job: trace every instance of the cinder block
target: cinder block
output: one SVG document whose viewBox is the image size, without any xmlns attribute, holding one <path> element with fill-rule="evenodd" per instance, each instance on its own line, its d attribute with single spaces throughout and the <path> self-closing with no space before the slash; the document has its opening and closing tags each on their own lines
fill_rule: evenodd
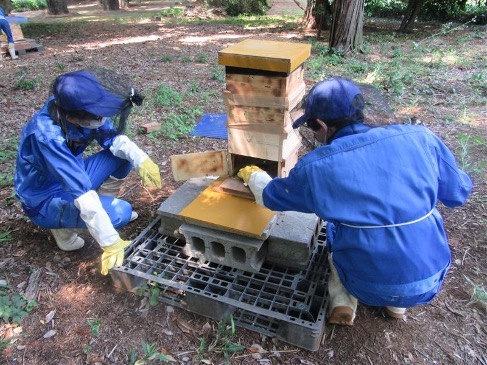
<svg viewBox="0 0 487 365">
<path fill-rule="evenodd" d="M 287 211 L 279 213 L 269 235 L 269 242 L 267 255 L 265 261 L 271 263 L 282 266 L 300 269 L 304 268 L 308 265 L 309 259 L 316 243 L 318 235 L 322 227 L 322 220 L 314 214 Z"/>
<path fill-rule="evenodd" d="M 178 231 L 179 228 L 184 221 L 178 214 L 190 203 L 207 187 L 214 181 L 214 179 L 208 178 L 194 178 L 187 181 L 174 193 L 163 202 L 161 204 L 157 212 L 161 217 L 161 225 L 158 231 L 162 234 L 177 238 L 183 238 Z"/>
<path fill-rule="evenodd" d="M 183 252 L 190 257 L 196 257 L 202 260 L 252 272 L 258 272 L 264 262 L 267 252 L 267 242 L 264 240 L 216 230 L 209 228 L 201 227 L 185 223 L 179 227 L 179 231 L 185 236 L 186 244 L 183 248 Z"/>
</svg>

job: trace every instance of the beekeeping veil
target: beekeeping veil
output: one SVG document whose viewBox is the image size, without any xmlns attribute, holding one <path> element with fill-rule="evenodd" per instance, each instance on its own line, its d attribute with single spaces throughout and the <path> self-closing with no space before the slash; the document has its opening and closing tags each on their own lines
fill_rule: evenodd
<svg viewBox="0 0 487 365">
<path fill-rule="evenodd" d="M 111 70 L 99 68 L 93 68 L 63 74 L 57 77 L 52 84 L 50 91 L 54 97 L 57 108 L 63 113 L 77 113 L 81 118 L 90 119 L 94 119 L 102 117 L 110 117 L 118 133 L 123 133 L 125 129 L 128 116 L 133 106 L 142 104 L 143 97 L 128 78 Z"/>
</svg>

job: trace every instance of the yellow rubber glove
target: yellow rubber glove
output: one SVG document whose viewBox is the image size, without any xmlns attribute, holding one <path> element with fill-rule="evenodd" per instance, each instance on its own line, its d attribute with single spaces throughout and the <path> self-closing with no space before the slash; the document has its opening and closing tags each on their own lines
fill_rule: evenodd
<svg viewBox="0 0 487 365">
<path fill-rule="evenodd" d="M 245 167 L 240 169 L 237 175 L 240 178 L 244 181 L 247 185 L 253 172 L 263 171 L 262 169 L 257 166 L 253 165 L 249 165 Z"/>
<path fill-rule="evenodd" d="M 124 249 L 130 245 L 132 241 L 124 241 L 119 237 L 114 244 L 105 247 L 101 247 L 104 252 L 103 253 L 101 259 L 101 275 L 107 275 L 109 270 L 115 266 L 119 266 L 123 263 L 124 255 Z"/>
<path fill-rule="evenodd" d="M 138 168 L 138 172 L 144 184 L 149 187 L 155 185 L 160 189 L 162 186 L 159 168 L 150 158 L 146 158 Z"/>
</svg>

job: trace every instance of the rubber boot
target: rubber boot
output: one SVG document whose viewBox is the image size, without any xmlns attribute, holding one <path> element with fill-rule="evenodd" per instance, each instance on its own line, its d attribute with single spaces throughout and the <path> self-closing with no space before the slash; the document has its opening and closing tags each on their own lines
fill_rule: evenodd
<svg viewBox="0 0 487 365">
<path fill-rule="evenodd" d="M 352 326 L 353 324 L 358 303 L 357 299 L 350 294 L 343 285 L 338 274 L 333 262 L 331 253 L 328 256 L 328 260 L 330 267 L 330 275 L 328 281 L 328 289 L 330 301 L 330 306 L 329 310 L 330 314 L 327 321 L 330 324 Z"/>
<path fill-rule="evenodd" d="M 119 179 L 109 175 L 108 179 L 103 182 L 97 190 L 98 195 L 102 196 L 108 196 L 116 198 L 118 197 L 121 187 L 124 181 L 124 179 Z M 132 210 L 130 222 L 138 218 L 138 213 Z"/>
<path fill-rule="evenodd" d="M 80 249 L 84 246 L 84 240 L 80 237 L 78 235 L 74 229 L 51 229 L 51 232 L 53 235 L 57 245 L 61 250 L 66 251 L 72 251 Z"/>
<path fill-rule="evenodd" d="M 13 60 L 18 59 L 18 57 L 15 52 L 15 47 L 14 43 L 9 43 L 8 46 L 8 50 L 10 55 L 12 59 Z"/>
<path fill-rule="evenodd" d="M 406 311 L 406 308 L 387 306 L 384 309 L 385 314 L 389 317 L 396 319 L 404 319 Z"/>
</svg>

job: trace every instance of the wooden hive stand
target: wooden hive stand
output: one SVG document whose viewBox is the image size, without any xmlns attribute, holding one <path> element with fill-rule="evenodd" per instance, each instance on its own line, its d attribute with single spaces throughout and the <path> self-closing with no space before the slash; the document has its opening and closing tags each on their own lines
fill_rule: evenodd
<svg viewBox="0 0 487 365">
<path fill-rule="evenodd" d="M 10 25 L 13 37 L 14 38 L 15 50 L 18 55 L 23 55 L 29 52 L 39 52 L 44 50 L 44 47 L 32 39 L 25 39 L 21 28 L 20 24 L 13 23 L 9 23 Z M 8 45 L 7 38 L 5 34 L 0 34 L 0 54 L 2 57 L 8 53 Z"/>
</svg>

